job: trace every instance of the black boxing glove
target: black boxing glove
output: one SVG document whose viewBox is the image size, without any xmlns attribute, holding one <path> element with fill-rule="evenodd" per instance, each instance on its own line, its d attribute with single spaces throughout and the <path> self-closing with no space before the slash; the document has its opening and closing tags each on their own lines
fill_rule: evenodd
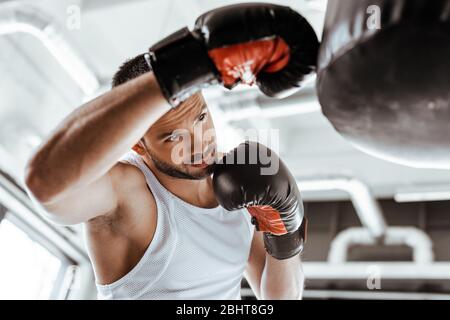
<svg viewBox="0 0 450 320">
<path fill-rule="evenodd" d="M 267 252 L 276 259 L 286 259 L 294 256 L 301 252 L 306 238 L 306 219 L 304 215 L 303 205 L 296 181 L 285 165 L 273 151 L 261 144 L 254 142 L 245 142 L 227 154 L 217 163 L 213 176 L 213 188 L 219 204 L 229 211 L 246 208 L 252 216 L 252 221 L 258 231 L 264 232 L 264 243 Z"/>
<path fill-rule="evenodd" d="M 229 89 L 241 82 L 251 84 L 255 82 L 266 95 L 277 97 L 283 97 L 297 90 L 306 76 L 315 70 L 319 44 L 316 34 L 308 22 L 299 14 L 288 7 L 270 4 L 247 3 L 228 6 L 209 11 L 198 18 L 192 31 L 184 28 L 167 37 L 150 48 L 147 58 L 164 95 L 171 105 L 175 106 L 203 87 L 220 82 Z"/>
</svg>

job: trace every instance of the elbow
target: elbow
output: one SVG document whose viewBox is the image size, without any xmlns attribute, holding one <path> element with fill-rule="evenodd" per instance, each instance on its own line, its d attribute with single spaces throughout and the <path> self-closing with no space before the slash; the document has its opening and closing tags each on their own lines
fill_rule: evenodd
<svg viewBox="0 0 450 320">
<path fill-rule="evenodd" d="M 40 170 L 34 168 L 28 164 L 25 170 L 24 181 L 26 189 L 29 195 L 38 202 L 42 204 L 48 203 L 52 201 L 55 197 L 55 193 L 50 191 L 49 185 L 46 180 L 42 176 Z"/>
<path fill-rule="evenodd" d="M 65 210 L 59 209 L 61 208 L 57 204 L 55 208 L 55 203 L 57 203 L 61 193 L 54 192 L 49 188 L 48 179 L 41 178 L 43 176 L 27 166 L 24 177 L 25 188 L 30 198 L 35 202 L 36 206 L 42 209 L 40 212 L 44 218 L 56 225 L 61 226 L 73 225 L 79 223 L 78 221 L 73 222 L 73 217 L 67 215 Z"/>
</svg>

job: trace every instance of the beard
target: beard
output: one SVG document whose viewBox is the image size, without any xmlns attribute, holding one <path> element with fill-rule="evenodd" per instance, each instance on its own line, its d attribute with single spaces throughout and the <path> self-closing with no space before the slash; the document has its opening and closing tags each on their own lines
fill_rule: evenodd
<svg viewBox="0 0 450 320">
<path fill-rule="evenodd" d="M 171 177 L 180 179 L 193 180 L 201 180 L 206 178 L 211 175 L 214 171 L 215 164 L 212 164 L 197 173 L 191 173 L 170 163 L 168 163 L 159 159 L 154 152 L 153 153 L 149 147 L 148 150 L 148 154 L 150 158 L 153 162 L 156 168 L 161 172 Z"/>
</svg>

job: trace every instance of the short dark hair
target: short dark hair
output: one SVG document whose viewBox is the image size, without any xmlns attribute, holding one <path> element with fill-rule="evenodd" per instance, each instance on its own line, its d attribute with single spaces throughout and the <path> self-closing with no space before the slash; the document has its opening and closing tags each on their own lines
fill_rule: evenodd
<svg viewBox="0 0 450 320">
<path fill-rule="evenodd" d="M 119 69 L 114 75 L 112 81 L 112 87 L 115 87 L 133 79 L 138 77 L 143 74 L 151 71 L 149 66 L 144 57 L 144 54 L 141 54 L 133 58 L 129 59 L 122 64 Z"/>
</svg>

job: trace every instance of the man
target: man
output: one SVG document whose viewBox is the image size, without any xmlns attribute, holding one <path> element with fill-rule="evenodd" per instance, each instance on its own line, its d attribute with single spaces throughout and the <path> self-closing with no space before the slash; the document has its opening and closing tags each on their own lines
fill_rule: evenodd
<svg viewBox="0 0 450 320">
<path fill-rule="evenodd" d="M 27 166 L 26 184 L 31 197 L 48 212 L 48 218 L 59 224 L 83 224 L 88 251 L 94 268 L 100 298 L 115 299 L 240 299 L 240 280 L 244 272 L 257 297 L 267 299 L 297 299 L 301 297 L 303 281 L 299 256 L 304 238 L 303 212 L 300 197 L 293 178 L 282 163 L 277 173 L 264 177 L 252 169 L 265 167 L 260 158 L 252 168 L 247 164 L 227 166 L 223 161 L 215 167 L 215 135 L 194 134 L 213 130 L 213 122 L 199 89 L 207 84 L 221 83 L 229 88 L 240 82 L 256 82 L 263 92 L 272 96 L 281 96 L 298 87 L 305 76 L 313 71 L 318 43 L 310 26 L 301 16 L 286 7 L 257 4 L 246 4 L 226 7 L 209 12 L 200 17 L 193 31 L 182 29 L 150 48 L 150 53 L 139 56 L 125 63 L 115 75 L 111 91 L 77 109 L 65 119 L 34 155 Z M 174 149 L 185 140 L 200 148 L 182 155 L 180 162 Z M 231 159 L 240 151 L 249 154 L 254 144 L 246 143 L 227 156 Z M 237 190 L 244 190 L 252 199 L 239 196 Z M 292 27 L 297 28 L 300 36 L 292 36 Z M 252 223 L 262 232 L 255 233 Z M 132 147 L 134 152 L 126 153 Z"/>
</svg>

